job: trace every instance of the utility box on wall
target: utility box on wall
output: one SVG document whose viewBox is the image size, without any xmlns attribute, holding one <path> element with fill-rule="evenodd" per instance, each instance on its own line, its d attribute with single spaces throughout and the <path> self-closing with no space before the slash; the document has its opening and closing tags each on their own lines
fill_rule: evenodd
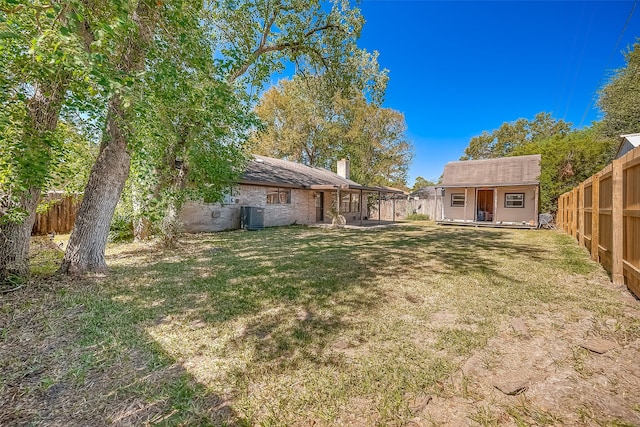
<svg viewBox="0 0 640 427">
<path fill-rule="evenodd" d="M 252 231 L 256 230 L 260 230 L 264 228 L 264 208 L 258 207 L 242 206 L 240 214 L 241 228 L 245 230 L 249 230 Z"/>
</svg>

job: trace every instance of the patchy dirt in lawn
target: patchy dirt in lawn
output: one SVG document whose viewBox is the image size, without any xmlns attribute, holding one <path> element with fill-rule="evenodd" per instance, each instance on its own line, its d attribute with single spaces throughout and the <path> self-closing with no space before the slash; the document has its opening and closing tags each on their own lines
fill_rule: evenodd
<svg viewBox="0 0 640 427">
<path fill-rule="evenodd" d="M 638 324 L 613 318 L 597 319 L 593 312 L 586 310 L 563 311 L 559 304 L 557 312 L 551 305 L 549 312 L 526 318 L 515 318 L 503 324 L 496 336 L 490 339 L 486 347 L 476 351 L 462 363 L 461 368 L 444 384 L 442 393 L 417 412 L 411 425 L 465 425 L 469 424 L 494 425 L 581 425 L 640 426 L 640 342 Z M 618 291 L 620 300 L 624 302 L 623 318 L 640 319 L 640 303 L 622 286 Z M 584 348 L 603 343 L 607 344 L 602 354 Z M 440 312 L 434 317 L 440 322 L 452 321 L 453 317 Z M 598 286 L 614 288 L 613 284 L 602 278 Z"/>
</svg>

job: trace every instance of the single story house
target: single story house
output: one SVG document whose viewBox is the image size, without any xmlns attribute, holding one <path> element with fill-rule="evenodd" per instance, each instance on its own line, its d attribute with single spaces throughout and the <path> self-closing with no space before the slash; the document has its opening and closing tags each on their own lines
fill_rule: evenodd
<svg viewBox="0 0 640 427">
<path fill-rule="evenodd" d="M 501 158 L 451 162 L 445 165 L 442 181 L 437 187 L 437 196 L 440 200 L 440 210 L 435 221 L 442 224 L 459 224 L 502 227 L 536 228 L 538 224 L 539 179 L 541 170 L 541 155 L 529 155 Z"/>
<path fill-rule="evenodd" d="M 246 167 L 244 174 L 222 203 L 187 202 L 180 211 L 179 218 L 185 232 L 210 232 L 237 229 L 241 228 L 241 213 L 254 208 L 259 214 L 261 225 L 257 228 L 298 224 L 331 223 L 334 215 L 341 215 L 347 223 L 360 224 L 364 221 L 377 218 L 370 218 L 368 203 L 375 197 L 378 204 L 381 197 L 401 191 L 383 187 L 367 187 L 350 180 L 350 164 L 348 159 L 341 159 L 337 164 L 338 174 L 322 168 L 307 166 L 299 163 L 257 155 L 253 155 Z"/>
<path fill-rule="evenodd" d="M 640 133 L 636 133 L 634 134 L 620 135 L 620 144 L 614 159 L 618 159 L 627 153 L 635 148 L 640 146 Z"/>
</svg>

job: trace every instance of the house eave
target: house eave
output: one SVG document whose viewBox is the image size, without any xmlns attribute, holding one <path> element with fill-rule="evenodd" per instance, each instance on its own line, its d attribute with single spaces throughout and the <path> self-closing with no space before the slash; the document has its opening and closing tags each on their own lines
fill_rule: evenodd
<svg viewBox="0 0 640 427">
<path fill-rule="evenodd" d="M 519 182 L 517 183 L 467 183 L 445 184 L 441 184 L 434 186 L 437 188 L 479 188 L 502 187 L 530 186 L 539 186 L 539 182 Z"/>
<path fill-rule="evenodd" d="M 298 189 L 307 189 L 307 187 L 286 183 L 278 182 L 258 181 L 240 180 L 237 184 L 244 185 L 260 186 L 267 187 L 293 188 Z"/>
</svg>

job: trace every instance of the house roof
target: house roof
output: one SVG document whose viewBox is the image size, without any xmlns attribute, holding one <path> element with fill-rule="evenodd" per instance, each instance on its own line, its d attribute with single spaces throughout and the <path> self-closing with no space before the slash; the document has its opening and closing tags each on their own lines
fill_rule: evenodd
<svg viewBox="0 0 640 427">
<path fill-rule="evenodd" d="M 619 146 L 615 157 L 616 159 L 620 157 L 633 149 L 640 146 L 640 133 L 635 133 L 633 134 L 620 135 L 620 141 L 621 141 Z"/>
<path fill-rule="evenodd" d="M 401 190 L 397 190 L 386 187 L 366 187 L 326 169 L 304 165 L 300 163 L 258 155 L 253 155 L 251 160 L 247 163 L 246 168 L 240 183 L 244 184 L 309 189 L 332 189 L 336 188 L 375 191 L 382 191 L 388 193 L 402 192 Z"/>
<path fill-rule="evenodd" d="M 476 160 L 451 162 L 445 165 L 442 183 L 437 187 L 463 187 L 493 186 L 535 185 L 539 184 L 541 155 L 518 156 L 501 158 Z"/>
<path fill-rule="evenodd" d="M 415 191 L 410 193 L 409 196 L 410 197 L 429 198 L 427 197 L 435 196 L 436 192 L 436 186 L 426 186 L 428 187 L 423 187 Z"/>
</svg>

